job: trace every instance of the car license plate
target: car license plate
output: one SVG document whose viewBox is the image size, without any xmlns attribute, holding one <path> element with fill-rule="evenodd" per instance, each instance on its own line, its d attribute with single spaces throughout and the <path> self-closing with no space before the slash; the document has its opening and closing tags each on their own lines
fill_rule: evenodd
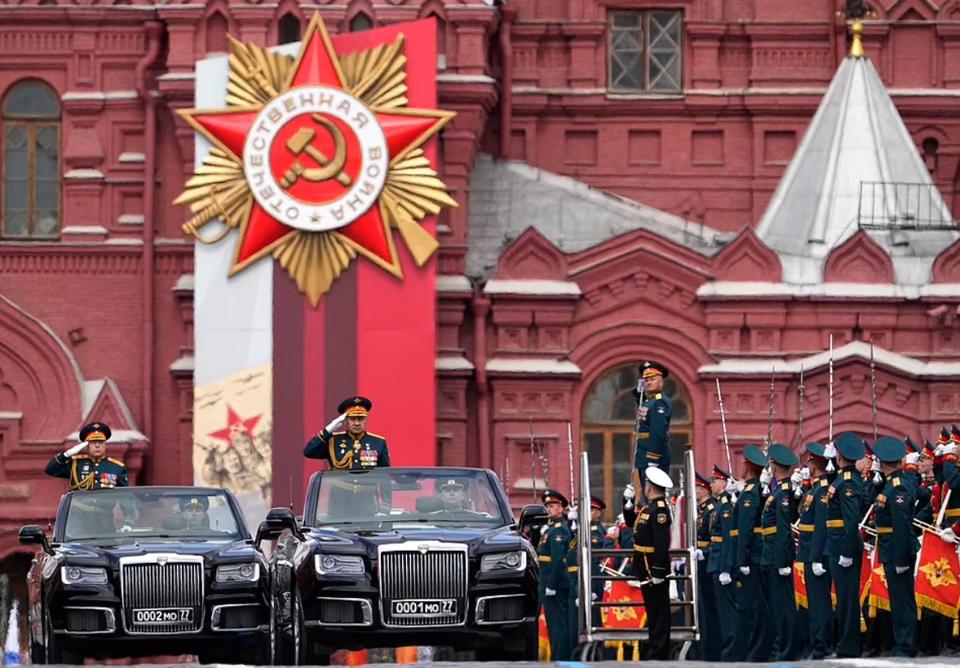
<svg viewBox="0 0 960 668">
<path fill-rule="evenodd" d="M 193 608 L 151 608 L 149 609 L 133 609 L 133 622 L 137 624 L 170 624 L 193 623 Z"/>
<path fill-rule="evenodd" d="M 391 602 L 391 616 L 412 618 L 423 617 L 436 617 L 455 616 L 457 612 L 457 601 L 453 599 L 431 599 L 427 600 L 395 600 Z"/>
</svg>

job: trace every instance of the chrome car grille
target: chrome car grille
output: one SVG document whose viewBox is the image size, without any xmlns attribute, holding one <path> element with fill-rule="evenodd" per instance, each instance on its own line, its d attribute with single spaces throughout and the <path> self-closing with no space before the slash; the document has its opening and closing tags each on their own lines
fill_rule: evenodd
<svg viewBox="0 0 960 668">
<path fill-rule="evenodd" d="M 461 625 L 465 623 L 467 613 L 469 573 L 467 547 L 461 544 L 449 544 L 430 542 L 419 542 L 397 545 L 381 546 L 379 558 L 380 606 L 383 623 L 385 627 L 427 627 Z M 408 610 L 409 616 L 394 614 L 393 604 L 400 601 L 411 603 L 405 605 L 423 608 Z M 443 609 L 431 610 L 436 602 L 456 601 L 456 608 L 453 614 L 445 614 Z"/>
<path fill-rule="evenodd" d="M 126 631 L 135 634 L 177 634 L 198 632 L 203 628 L 204 606 L 204 566 L 202 557 L 196 557 L 167 554 L 122 558 L 120 563 L 121 601 L 123 612 L 123 624 Z M 186 622 L 181 619 L 188 609 L 191 618 Z M 170 615 L 171 619 L 157 620 L 160 615 Z M 137 618 L 141 614 L 152 621 L 147 622 Z"/>
</svg>

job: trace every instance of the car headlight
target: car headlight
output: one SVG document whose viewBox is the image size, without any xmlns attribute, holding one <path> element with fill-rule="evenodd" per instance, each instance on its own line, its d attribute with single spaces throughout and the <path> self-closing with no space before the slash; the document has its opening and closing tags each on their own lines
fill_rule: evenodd
<svg viewBox="0 0 960 668">
<path fill-rule="evenodd" d="M 502 572 L 504 571 L 516 572 L 525 570 L 527 565 L 527 556 L 525 552 L 524 551 L 514 552 L 486 555 L 482 557 L 481 564 L 481 572 Z"/>
<path fill-rule="evenodd" d="M 255 563 L 246 563 L 242 564 L 226 565 L 218 567 L 216 574 L 216 581 L 221 583 L 240 582 L 254 582 L 258 581 L 260 574 L 259 564 Z"/>
<path fill-rule="evenodd" d="M 108 577 L 105 569 L 96 567 L 80 567 L 66 566 L 61 569 L 61 577 L 63 584 L 70 585 L 104 585 L 108 583 Z"/>
<path fill-rule="evenodd" d="M 326 554 L 319 554 L 315 556 L 315 567 L 318 574 L 353 574 L 355 575 L 364 574 L 366 569 L 362 558 L 358 556 L 332 555 Z"/>
</svg>

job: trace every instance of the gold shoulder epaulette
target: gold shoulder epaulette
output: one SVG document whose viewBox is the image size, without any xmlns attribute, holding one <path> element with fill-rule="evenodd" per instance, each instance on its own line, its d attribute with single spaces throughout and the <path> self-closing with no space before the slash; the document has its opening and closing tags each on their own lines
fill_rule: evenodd
<svg viewBox="0 0 960 668">
<path fill-rule="evenodd" d="M 109 458 L 108 456 L 107 460 L 119 466 L 124 467 L 126 467 L 125 466 L 124 462 L 114 458 Z"/>
<path fill-rule="evenodd" d="M 386 440 L 384 436 L 375 433 L 369 432 L 368 431 L 366 435 L 382 440 Z"/>
<path fill-rule="evenodd" d="M 557 528 L 559 528 L 562 526 L 562 522 L 561 521 L 557 521 L 554 526 Z"/>
<path fill-rule="evenodd" d="M 707 510 L 713 510 L 715 506 L 711 503 L 708 503 L 707 506 Z"/>
<path fill-rule="evenodd" d="M 656 399 L 662 399 L 662 393 L 657 393 L 655 396 Z"/>
<path fill-rule="evenodd" d="M 744 491 L 746 491 L 748 492 L 753 490 L 755 486 L 755 484 L 753 483 L 751 483 L 747 485 Z"/>
<path fill-rule="evenodd" d="M 850 480 L 852 475 L 850 471 L 846 471 L 845 473 L 844 471 L 844 475 L 843 479 L 846 480 Z"/>
<path fill-rule="evenodd" d="M 822 487 L 826 487 L 830 484 L 829 483 L 828 479 L 825 478 L 820 481 L 820 486 Z"/>
<path fill-rule="evenodd" d="M 92 459 L 90 455 L 84 454 L 77 454 L 79 455 L 75 455 L 70 459 L 77 460 L 88 459 Z"/>
<path fill-rule="evenodd" d="M 900 486 L 901 482 L 899 477 L 894 477 L 892 482 L 894 486 Z"/>
<path fill-rule="evenodd" d="M 661 498 L 662 499 L 658 499 L 657 503 L 658 507 L 666 507 L 666 502 Z"/>
<path fill-rule="evenodd" d="M 332 436 L 338 436 L 343 435 L 347 433 L 346 431 L 339 431 L 337 432 L 333 432 Z"/>
</svg>

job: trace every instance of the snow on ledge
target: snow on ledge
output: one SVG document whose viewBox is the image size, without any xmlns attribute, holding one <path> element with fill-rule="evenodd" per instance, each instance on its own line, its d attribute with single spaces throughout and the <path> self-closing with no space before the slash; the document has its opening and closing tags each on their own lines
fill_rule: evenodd
<svg viewBox="0 0 960 668">
<path fill-rule="evenodd" d="M 566 281 L 540 280 L 494 280 L 487 281 L 484 288 L 484 293 L 490 295 L 498 294 L 503 295 L 526 295 L 549 296 L 578 296 L 582 294 L 578 284 L 574 282 Z"/>
<path fill-rule="evenodd" d="M 437 275 L 435 279 L 436 290 L 439 292 L 472 292 L 473 288 L 469 279 L 463 275 Z"/>
<path fill-rule="evenodd" d="M 569 361 L 542 359 L 527 359 L 504 358 L 500 359 L 492 359 L 487 362 L 485 368 L 488 373 L 514 373 L 537 374 L 574 374 L 578 375 L 582 372 L 577 365 Z"/>
<path fill-rule="evenodd" d="M 436 358 L 435 363 L 436 370 L 441 371 L 473 371 L 475 368 L 473 364 L 461 355 L 460 357 L 448 357 Z"/>
<path fill-rule="evenodd" d="M 774 371 L 781 373 L 799 374 L 801 367 L 807 372 L 813 369 L 825 367 L 829 364 L 830 355 L 829 350 L 803 358 L 789 360 L 778 358 L 754 360 L 728 359 L 715 364 L 701 366 L 698 370 L 699 374 L 722 375 L 767 375 Z M 874 347 L 874 358 L 877 364 L 883 365 L 917 377 L 943 377 L 960 375 L 960 362 L 926 362 L 881 348 Z M 834 363 L 851 358 L 858 358 L 869 361 L 870 357 L 870 345 L 861 341 L 854 341 L 834 350 Z"/>
<path fill-rule="evenodd" d="M 805 297 L 885 299 L 895 299 L 916 300 L 926 297 L 953 297 L 960 296 L 960 284 L 945 283 L 919 286 L 915 285 L 842 283 L 809 284 L 805 285 L 774 282 L 750 282 L 714 281 L 702 285 L 697 291 L 697 296 L 701 298 L 726 297 Z"/>
</svg>

